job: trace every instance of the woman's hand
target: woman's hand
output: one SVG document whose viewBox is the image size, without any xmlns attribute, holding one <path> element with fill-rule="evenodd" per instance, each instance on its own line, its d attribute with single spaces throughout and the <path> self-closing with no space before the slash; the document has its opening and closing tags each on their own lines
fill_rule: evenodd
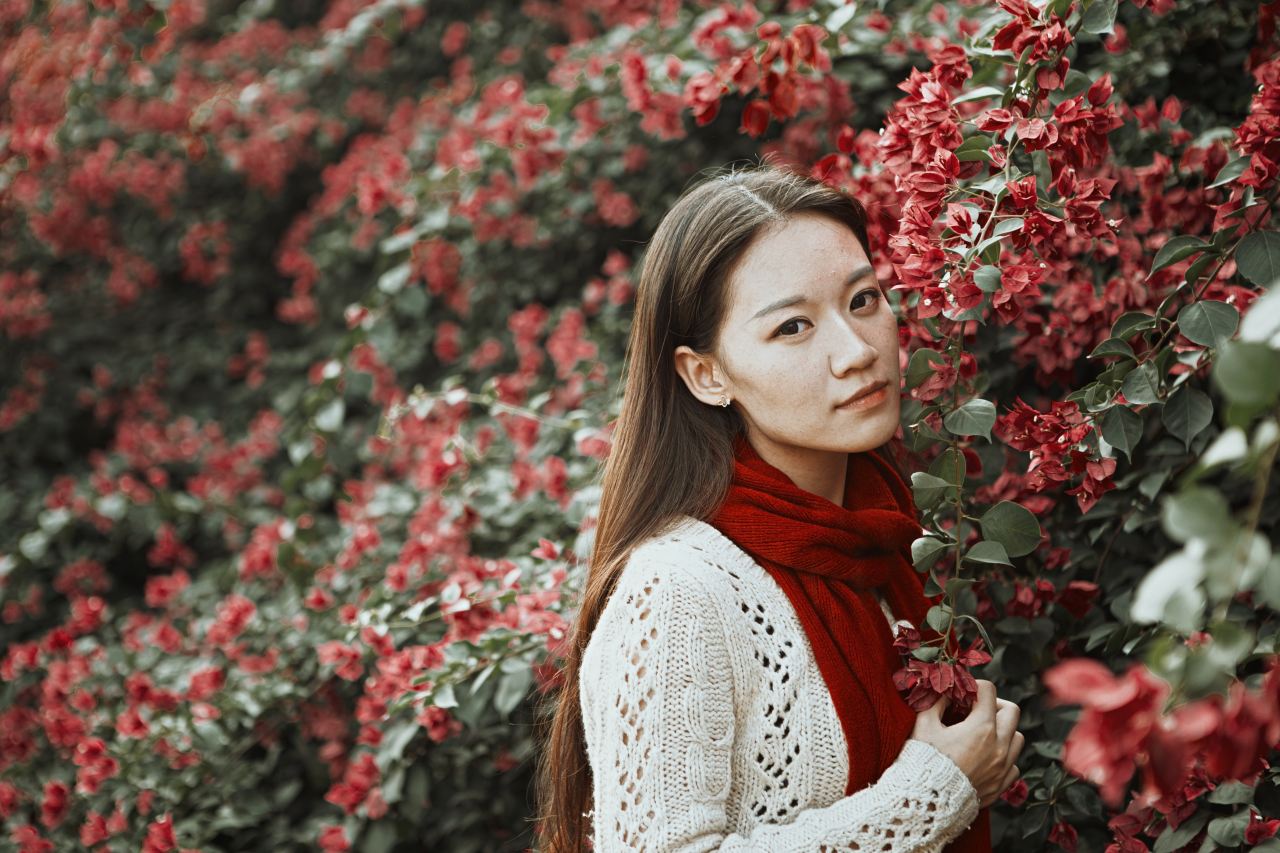
<svg viewBox="0 0 1280 853">
<path fill-rule="evenodd" d="M 918 713 L 911 737 L 927 742 L 946 755 L 968 776 L 978 794 L 981 808 L 989 806 L 1020 777 L 1020 772 L 1014 762 L 1020 753 L 1025 739 L 1017 727 L 1020 717 L 1020 708 L 1014 703 L 997 697 L 994 682 L 978 678 L 976 699 L 966 718 L 950 726 L 942 724 L 942 714 L 949 701 L 944 695 L 931 707 Z"/>
</svg>

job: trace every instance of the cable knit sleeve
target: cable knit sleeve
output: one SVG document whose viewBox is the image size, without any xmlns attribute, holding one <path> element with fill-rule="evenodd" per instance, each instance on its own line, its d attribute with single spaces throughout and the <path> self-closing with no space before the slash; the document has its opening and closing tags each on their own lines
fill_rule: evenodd
<svg viewBox="0 0 1280 853">
<path fill-rule="evenodd" d="M 585 732 L 593 780 L 593 843 L 599 853 L 644 850 L 654 853 L 693 853 L 697 851 L 830 851 L 890 851 L 894 853 L 931 853 L 939 850 L 974 821 L 978 811 L 978 797 L 966 775 L 947 757 L 925 742 L 909 739 L 895 762 L 872 785 L 827 806 L 801 809 L 790 822 L 757 825 L 746 835 L 731 832 L 725 809 L 732 783 L 732 758 L 735 739 L 735 698 L 729 639 L 714 599 L 690 569 L 651 562 L 627 566 L 593 633 L 584 657 L 580 683 Z"/>
</svg>

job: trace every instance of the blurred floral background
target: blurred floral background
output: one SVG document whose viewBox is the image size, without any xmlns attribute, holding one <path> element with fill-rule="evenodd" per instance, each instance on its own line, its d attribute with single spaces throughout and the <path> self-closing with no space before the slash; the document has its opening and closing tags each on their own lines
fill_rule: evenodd
<svg viewBox="0 0 1280 853">
<path fill-rule="evenodd" d="M 998 850 L 1145 851 L 1280 850 L 1280 673 L 1277 650 L 1280 405 L 1280 234 L 1273 223 L 1280 173 L 1280 4 L 1222 0 L 790 0 L 786 2 L 345 0 L 0 0 L 0 851 L 532 850 L 537 725 L 556 696 L 559 660 L 587 565 L 600 466 L 609 449 L 638 262 L 665 208 L 704 170 L 770 156 L 849 190 L 871 209 L 874 261 L 901 317 L 905 439 L 930 465 L 912 478 L 926 533 L 913 549 L 930 591 L 947 594 L 928 619 L 966 648 L 904 647 L 903 690 L 948 692 L 970 668 L 1022 707 L 1022 777 L 991 815 Z"/>
</svg>

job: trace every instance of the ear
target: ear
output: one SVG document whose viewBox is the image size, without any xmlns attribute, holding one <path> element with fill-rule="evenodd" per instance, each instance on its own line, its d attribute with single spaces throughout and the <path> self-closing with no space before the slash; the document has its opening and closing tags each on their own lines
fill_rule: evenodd
<svg viewBox="0 0 1280 853">
<path fill-rule="evenodd" d="M 723 372 L 718 370 L 712 357 L 699 354 L 686 345 L 681 345 L 674 350 L 675 368 L 695 398 L 709 405 L 718 405 L 722 396 L 727 395 L 732 399 L 732 390 L 715 377 Z"/>
</svg>

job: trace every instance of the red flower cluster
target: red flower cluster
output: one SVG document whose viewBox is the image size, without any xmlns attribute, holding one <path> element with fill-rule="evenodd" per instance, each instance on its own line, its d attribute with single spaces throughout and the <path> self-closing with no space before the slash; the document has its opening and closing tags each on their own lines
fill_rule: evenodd
<svg viewBox="0 0 1280 853">
<path fill-rule="evenodd" d="M 1051 14 L 1047 23 L 1038 21 L 1042 11 L 1025 0 L 997 0 L 998 4 L 1015 18 L 997 32 L 992 40 L 993 50 L 1009 50 L 1022 61 L 1042 65 L 1037 69 L 1035 80 L 1042 91 L 1055 90 L 1063 86 L 1070 62 L 1062 55 L 1073 40 L 1070 32 L 1057 14 Z"/>
<path fill-rule="evenodd" d="M 1031 452 L 1027 484 L 1037 492 L 1069 480 L 1076 474 L 1084 473 L 1084 478 L 1078 485 L 1066 490 L 1067 494 L 1075 496 L 1082 513 L 1087 512 L 1103 494 L 1116 487 L 1110 478 L 1117 465 L 1115 457 L 1096 458 L 1079 448 L 1079 444 L 1095 427 L 1085 419 L 1076 402 L 1054 401 L 1048 413 L 1036 411 L 1019 397 L 1009 412 L 997 418 L 993 433 L 1012 448 Z M 1064 465 L 1062 459 L 1064 452 L 1068 457 L 1068 464 Z"/>
<path fill-rule="evenodd" d="M 1198 767 L 1212 780 L 1250 780 L 1267 767 L 1265 757 L 1280 741 L 1280 657 L 1273 657 L 1257 693 L 1247 690 L 1241 681 L 1233 681 L 1226 700 L 1219 693 L 1181 706 L 1166 715 L 1162 709 L 1171 687 L 1151 674 L 1141 663 L 1134 663 L 1118 678 L 1103 664 L 1083 657 L 1062 662 L 1045 672 L 1043 680 L 1055 703 L 1083 704 L 1084 712 L 1064 744 L 1063 763 L 1067 770 L 1098 785 L 1105 801 L 1113 808 L 1120 806 L 1128 783 L 1137 768 L 1142 768 L 1144 799 L 1168 810 L 1172 805 L 1169 799 L 1177 795 Z"/>
<path fill-rule="evenodd" d="M 1260 89 L 1253 96 L 1248 117 L 1236 130 L 1236 144 L 1243 154 L 1251 156 L 1249 166 L 1239 179 L 1240 183 L 1261 191 L 1269 187 L 1280 174 L 1280 57 L 1276 57 L 1254 69 L 1253 75 Z"/>
<path fill-rule="evenodd" d="M 906 698 L 908 705 L 918 712 L 931 707 L 940 696 L 947 696 L 950 702 L 948 712 L 966 713 L 976 696 L 977 685 L 968 668 L 989 662 L 992 656 L 983 649 L 983 641 L 980 637 L 968 648 L 956 655 L 954 662 L 940 661 L 922 661 L 908 654 L 922 645 L 921 631 L 912 626 L 903 624 L 898 626 L 893 646 L 906 657 L 906 665 L 894 673 L 893 680 L 899 691 L 908 692 Z"/>
<path fill-rule="evenodd" d="M 815 85 L 799 74 L 801 64 L 823 73 L 831 68 L 831 58 L 822 45 L 828 33 L 821 27 L 813 24 L 798 24 L 784 37 L 780 23 L 770 21 L 759 26 L 755 33 L 765 46 L 756 57 L 757 43 L 736 49 L 724 31 L 750 28 L 759 18 L 759 13 L 750 5 L 739 10 L 724 3 L 718 13 L 693 32 L 692 39 L 706 55 L 719 61 L 714 69 L 693 74 L 685 84 L 683 100 L 699 126 L 709 124 L 718 115 L 721 99 L 732 91 L 745 95 L 757 90 L 765 97 L 751 99 L 744 108 L 740 129 L 755 138 L 767 131 L 770 118 L 785 120 L 794 117 L 807 99 L 804 90 Z M 777 58 L 784 64 L 781 72 L 773 67 Z"/>
</svg>

